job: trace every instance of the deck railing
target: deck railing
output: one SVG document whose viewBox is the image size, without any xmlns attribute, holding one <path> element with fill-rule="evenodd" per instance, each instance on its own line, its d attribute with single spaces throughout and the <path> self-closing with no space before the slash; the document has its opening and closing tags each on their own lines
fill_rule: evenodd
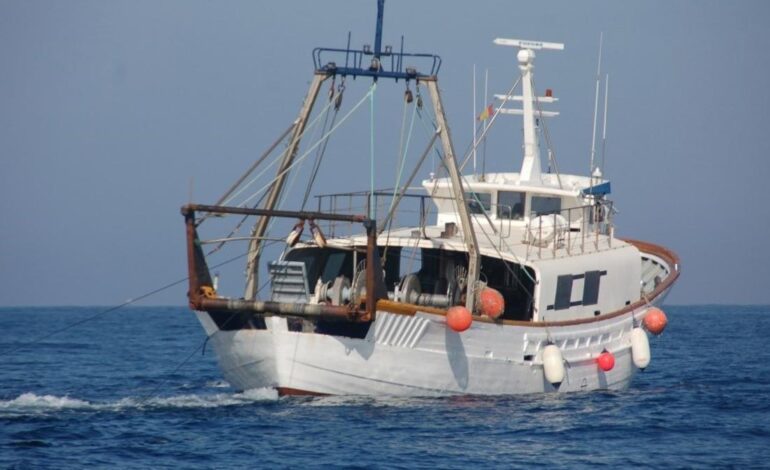
<svg viewBox="0 0 770 470">
<path fill-rule="evenodd" d="M 567 256 L 576 253 L 584 253 L 587 247 L 593 245 L 593 251 L 611 247 L 614 234 L 614 227 L 612 218 L 615 211 L 611 201 L 598 201 L 594 204 L 570 208 L 543 214 L 533 214 L 530 218 L 524 233 L 524 241 L 528 246 L 528 257 L 536 253 L 538 258 L 542 258 L 544 248 L 550 251 L 550 256 L 555 257 L 559 248 L 564 248 Z"/>
<path fill-rule="evenodd" d="M 612 201 L 599 201 L 595 204 L 569 208 L 547 213 L 533 213 L 527 218 L 498 217 L 497 214 L 513 214 L 513 209 L 510 205 L 490 204 L 481 211 L 478 204 L 469 203 L 474 221 L 481 224 L 488 224 L 492 233 L 487 232 L 485 237 L 501 251 L 511 247 L 511 243 L 524 243 L 527 247 L 527 257 L 557 256 L 558 250 L 564 249 L 567 255 L 584 252 L 588 249 L 597 250 L 611 248 L 614 231 L 612 219 L 614 212 Z M 335 213 L 369 213 L 370 203 L 374 206 L 373 214 L 378 226 L 385 230 L 408 227 L 414 227 L 419 230 L 418 236 L 425 237 L 429 218 L 438 214 L 433 199 L 454 200 L 433 195 L 406 192 L 398 195 L 401 200 L 388 225 L 384 225 L 393 200 L 393 190 L 382 189 L 372 192 L 366 191 L 326 194 L 315 196 L 318 212 Z M 326 221 L 325 232 L 332 237 L 352 236 L 356 224 L 334 221 Z M 513 225 L 524 222 L 522 239 L 512 240 L 514 234 Z"/>
<path fill-rule="evenodd" d="M 315 196 L 318 210 L 333 213 L 371 213 L 377 222 L 378 227 L 385 229 L 410 226 L 419 228 L 423 237 L 428 216 L 435 213 L 435 208 L 430 202 L 431 196 L 423 194 L 410 193 L 396 194 L 401 197 L 398 210 L 394 212 L 392 219 L 386 228 L 385 224 L 395 194 L 392 189 L 381 189 L 373 192 L 367 191 L 350 192 L 319 195 Z M 354 224 L 329 221 L 325 225 L 326 233 L 332 237 L 351 235 L 353 229 L 359 229 Z M 374 206 L 372 212 L 370 212 L 370 203 Z"/>
</svg>

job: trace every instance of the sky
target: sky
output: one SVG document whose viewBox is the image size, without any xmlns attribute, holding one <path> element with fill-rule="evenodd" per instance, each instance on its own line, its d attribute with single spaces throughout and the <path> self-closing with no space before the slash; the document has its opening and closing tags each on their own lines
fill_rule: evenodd
<svg viewBox="0 0 770 470">
<path fill-rule="evenodd" d="M 116 305 L 186 276 L 184 225 L 178 208 L 186 202 L 213 203 L 295 118 L 312 76 L 311 50 L 315 47 L 344 47 L 350 30 L 354 47 L 373 43 L 376 0 L 280 1 L 1 1 L 0 9 L 0 306 L 41 305 Z M 536 86 L 555 90 L 561 115 L 548 123 L 561 172 L 586 174 L 588 168 L 599 35 L 604 34 L 602 70 L 610 76 L 606 174 L 612 181 L 618 235 L 658 243 L 675 250 L 682 258 L 682 275 L 668 299 L 668 304 L 770 304 L 770 228 L 767 187 L 770 176 L 770 98 L 767 80 L 770 70 L 770 1 L 482 1 L 466 2 L 387 0 L 383 41 L 397 49 L 403 33 L 408 52 L 432 52 L 442 57 L 439 81 L 458 154 L 472 141 L 472 68 L 489 71 L 489 92 L 505 93 L 515 77 L 515 50 L 491 44 L 497 36 L 566 43 L 565 51 L 541 51 L 536 60 Z M 330 139 L 328 163 L 315 186 L 315 193 L 368 189 L 369 172 L 369 111 L 366 105 L 361 117 L 345 125 L 348 136 Z M 381 83 L 376 95 L 376 152 L 377 187 L 393 187 L 405 84 Z M 520 166 L 520 123 L 509 120 L 488 144 L 487 167 L 497 171 L 517 171 Z M 186 304 L 184 283 L 145 300 L 143 304 Z M 364 95 L 371 81 L 360 79 L 348 84 L 344 104 L 347 111 Z M 298 208 L 304 192 L 303 182 L 293 182 L 283 207 Z M 232 283 L 242 286 L 242 265 L 222 274 Z M 410 154 L 413 162 L 422 147 L 416 143 Z"/>
</svg>

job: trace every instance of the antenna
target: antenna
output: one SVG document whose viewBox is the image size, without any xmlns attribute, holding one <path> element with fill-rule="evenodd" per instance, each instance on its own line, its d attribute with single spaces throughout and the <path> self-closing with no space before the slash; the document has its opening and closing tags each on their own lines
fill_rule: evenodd
<svg viewBox="0 0 770 470">
<path fill-rule="evenodd" d="M 563 50 L 565 45 L 561 43 L 554 43 L 538 41 L 524 40 L 517 39 L 495 38 L 494 43 L 498 45 L 518 47 L 524 49 L 540 50 L 540 49 Z"/>
<path fill-rule="evenodd" d="M 590 158 L 590 164 L 589 173 L 591 180 L 591 186 L 593 186 L 593 178 L 595 154 L 596 133 L 598 106 L 600 79 L 602 54 L 603 36 L 603 31 L 600 35 L 599 51 L 595 90 L 595 102 L 593 119 L 592 140 Z"/>
<path fill-rule="evenodd" d="M 473 113 L 472 117 L 473 133 L 473 174 L 476 175 L 477 173 L 477 127 L 476 123 L 477 117 L 477 109 L 476 96 L 477 92 L 476 79 L 476 66 L 474 63 L 473 68 Z"/>
<path fill-rule="evenodd" d="M 605 80 L 605 87 L 604 106 L 603 121 L 602 142 L 601 169 L 603 176 L 604 174 L 605 157 L 606 145 L 607 119 L 608 103 L 608 94 L 609 78 L 609 74 L 607 74 Z"/>
<path fill-rule="evenodd" d="M 483 140 L 482 157 L 482 164 L 481 181 L 485 181 L 486 157 L 486 147 L 487 141 L 486 136 L 487 128 L 488 124 L 486 119 L 483 124 L 483 129 L 482 136 Z M 484 101 L 485 107 L 489 103 L 488 94 L 488 77 L 489 79 L 488 69 L 485 69 Z"/>
</svg>

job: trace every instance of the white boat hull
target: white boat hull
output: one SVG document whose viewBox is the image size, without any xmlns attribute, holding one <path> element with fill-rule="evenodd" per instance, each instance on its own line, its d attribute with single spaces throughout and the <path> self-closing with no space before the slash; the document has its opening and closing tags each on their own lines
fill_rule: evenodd
<svg viewBox="0 0 770 470">
<path fill-rule="evenodd" d="M 327 394 L 424 396 L 455 394 L 487 394 L 492 395 L 584 391 L 601 389 L 620 390 L 628 387 L 636 370 L 632 359 L 630 335 L 635 322 L 641 322 L 646 311 L 639 310 L 601 320 L 567 326 L 550 327 L 507 325 L 476 321 L 469 330 L 458 334 L 447 327 L 444 316 L 424 313 L 408 316 L 379 312 L 366 337 L 359 339 L 321 334 L 288 331 L 286 318 L 275 316 L 266 318 L 266 329 L 247 329 L 221 332 L 206 312 L 195 312 L 210 337 L 226 380 L 239 390 L 273 387 L 286 394 Z M 563 383 L 552 385 L 545 378 L 541 351 L 550 341 L 558 346 L 564 358 L 566 373 Z M 605 349 L 615 354 L 615 366 L 605 373 L 597 366 L 596 357 Z"/>
</svg>

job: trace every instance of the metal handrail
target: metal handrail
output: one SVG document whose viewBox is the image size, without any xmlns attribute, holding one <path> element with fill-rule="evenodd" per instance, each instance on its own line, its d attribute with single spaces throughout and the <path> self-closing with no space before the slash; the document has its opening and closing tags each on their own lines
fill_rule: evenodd
<svg viewBox="0 0 770 470">
<path fill-rule="evenodd" d="M 599 201 L 599 203 L 563 209 L 555 212 L 525 215 L 521 220 L 499 216 L 500 211 L 511 213 L 513 206 L 505 204 L 491 204 L 483 209 L 496 232 L 495 237 L 500 250 L 505 247 L 505 240 L 511 238 L 513 222 L 525 222 L 523 238 L 522 242 L 533 248 L 537 248 L 537 257 L 543 257 L 543 248 L 550 248 L 550 254 L 555 257 L 559 248 L 565 248 L 567 254 L 585 253 L 587 240 L 593 243 L 595 249 L 600 249 L 601 235 L 607 236 L 607 248 L 611 248 L 614 227 L 612 217 L 614 211 L 612 201 Z M 393 189 L 379 189 L 370 194 L 368 190 L 317 195 L 318 212 L 324 209 L 328 213 L 360 211 L 368 214 L 370 200 L 374 206 L 375 219 L 380 220 L 388 210 L 393 197 Z M 452 198 L 433 195 L 406 192 L 400 197 L 419 201 L 418 208 L 400 210 L 396 214 L 418 214 L 418 219 L 416 223 L 423 238 L 427 223 L 427 216 L 431 214 L 435 208 L 432 204 L 425 204 L 426 200 L 442 199 L 451 200 Z M 554 238 L 543 241 L 543 217 L 553 216 Z M 335 237 L 340 221 L 328 221 L 327 233 Z M 566 221 L 566 228 L 558 229 L 562 225 L 556 215 L 563 216 Z M 394 216 L 393 227 L 399 227 Z M 580 231 L 580 239 L 576 238 L 575 233 Z M 532 252 L 528 247 L 527 256 Z M 355 204 L 355 199 L 361 203 Z M 533 242 L 536 237 L 538 242 Z"/>
<path fill-rule="evenodd" d="M 349 213 L 354 210 L 369 213 L 369 205 L 371 200 L 374 205 L 375 218 L 380 224 L 387 213 L 394 194 L 392 189 L 380 189 L 373 192 L 367 191 L 360 191 L 315 195 L 319 212 L 325 207 L 327 213 L 335 213 L 340 210 Z M 419 201 L 419 207 L 415 210 L 402 210 L 397 213 L 407 213 L 418 214 L 418 225 L 423 236 L 427 219 L 427 210 L 430 206 L 425 204 L 425 199 L 431 199 L 430 195 L 405 192 L 399 196 L 403 198 Z M 336 221 L 329 221 L 326 227 L 327 231 L 332 237 L 336 236 L 339 225 Z M 346 202 L 346 204 L 340 204 L 340 200 Z M 397 226 L 394 219 L 392 226 Z M 359 203 L 353 203 L 356 199 Z M 344 224 L 351 227 L 351 224 Z"/>
<path fill-rule="evenodd" d="M 538 257 L 542 257 L 542 248 L 551 244 L 551 253 L 555 258 L 557 249 L 563 246 L 568 254 L 572 254 L 573 244 L 572 232 L 577 231 L 581 232 L 579 249 L 581 254 L 585 252 L 585 243 L 587 234 L 594 234 L 594 246 L 597 251 L 600 247 L 600 235 L 607 236 L 607 247 L 611 249 L 614 230 L 614 225 L 612 221 L 613 207 L 612 201 L 599 201 L 595 204 L 574 207 L 548 213 L 531 215 L 526 227 L 523 241 L 531 246 L 534 241 L 530 239 L 533 230 L 532 223 L 537 220 Z M 553 216 L 553 240 L 543 241 L 543 217 Z M 566 229 L 561 234 L 559 228 L 560 222 L 557 216 L 563 217 L 567 222 Z M 579 217 L 573 217 L 573 213 L 580 212 Z M 566 234 L 566 240 L 562 239 Z M 579 225 L 575 226 L 576 221 Z"/>
</svg>

